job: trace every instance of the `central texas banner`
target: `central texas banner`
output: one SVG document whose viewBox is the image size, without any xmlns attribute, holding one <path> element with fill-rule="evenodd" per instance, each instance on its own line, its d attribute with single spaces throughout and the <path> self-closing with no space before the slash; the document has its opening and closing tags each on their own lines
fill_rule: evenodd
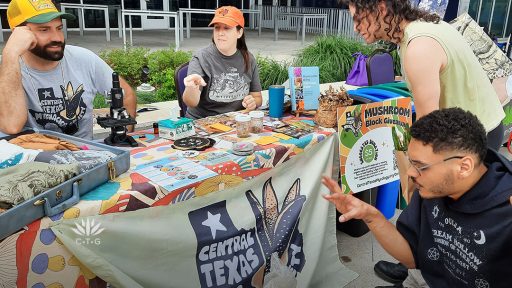
<svg viewBox="0 0 512 288">
<path fill-rule="evenodd" d="M 155 207 L 129 212 L 78 218 L 58 222 L 52 229 L 59 239 L 79 260 L 95 274 L 115 287 L 338 287 L 342 287 L 358 276 L 340 263 L 337 248 L 334 207 L 321 197 L 321 193 L 330 193 L 321 183 L 321 175 L 332 175 L 334 153 L 337 144 L 336 138 L 331 136 L 306 151 L 273 169 L 236 187 L 188 200 L 174 205 Z"/>
<path fill-rule="evenodd" d="M 412 125 L 412 110 L 410 98 L 397 98 L 385 101 L 337 108 L 340 157 L 340 170 L 342 177 L 342 188 L 345 193 L 354 192 L 359 192 L 400 179 L 394 152 L 394 146 L 391 128 L 396 126 L 399 135 L 403 135 L 404 131 Z"/>
</svg>

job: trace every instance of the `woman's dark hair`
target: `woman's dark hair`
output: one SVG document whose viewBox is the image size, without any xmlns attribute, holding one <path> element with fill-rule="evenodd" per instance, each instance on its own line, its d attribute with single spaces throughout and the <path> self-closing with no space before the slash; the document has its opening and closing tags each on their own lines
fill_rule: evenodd
<svg viewBox="0 0 512 288">
<path fill-rule="evenodd" d="M 237 43 L 236 48 L 241 51 L 242 57 L 243 55 L 245 69 L 244 71 L 246 74 L 250 67 L 250 59 L 248 49 L 245 40 L 245 31 L 244 31 L 241 37 L 237 39 Z M 237 31 L 244 28 L 242 27 L 238 25 L 239 26 L 236 26 Z M 214 38 L 212 36 L 212 42 L 215 44 Z"/>
<path fill-rule="evenodd" d="M 388 26 L 385 30 L 389 38 L 399 42 L 401 39 L 402 31 L 399 25 L 403 20 L 409 21 L 422 20 L 426 22 L 432 22 L 437 24 L 441 19 L 439 15 L 430 13 L 411 6 L 410 0 L 341 0 L 343 3 L 354 6 L 356 10 L 355 11 L 354 20 L 360 23 L 362 18 L 368 14 L 372 14 L 375 13 L 377 21 L 376 25 L 380 26 L 378 21 L 381 16 L 378 7 L 379 3 L 385 2 L 387 9 L 387 14 L 384 19 L 384 23 Z"/>
<path fill-rule="evenodd" d="M 251 69 L 250 64 L 249 53 L 245 40 L 245 31 L 244 31 L 239 39 L 237 39 L 237 49 L 241 52 L 244 59 L 245 67 L 245 73 L 246 71 L 246 74 L 250 67 Z M 240 26 L 236 26 L 238 32 L 241 28 L 242 29 L 244 28 Z"/>
</svg>

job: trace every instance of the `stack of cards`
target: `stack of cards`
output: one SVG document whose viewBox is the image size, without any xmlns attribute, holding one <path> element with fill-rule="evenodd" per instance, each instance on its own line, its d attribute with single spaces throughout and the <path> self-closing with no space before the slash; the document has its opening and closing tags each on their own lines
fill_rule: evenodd
<svg viewBox="0 0 512 288">
<path fill-rule="evenodd" d="M 237 142 L 239 143 L 234 143 L 232 149 L 232 153 L 239 156 L 246 156 L 251 155 L 254 151 L 254 144 L 249 142 Z"/>
</svg>

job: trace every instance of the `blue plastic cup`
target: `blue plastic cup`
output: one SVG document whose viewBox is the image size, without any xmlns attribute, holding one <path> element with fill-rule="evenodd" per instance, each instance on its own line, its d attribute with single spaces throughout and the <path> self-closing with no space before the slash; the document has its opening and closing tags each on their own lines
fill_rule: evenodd
<svg viewBox="0 0 512 288">
<path fill-rule="evenodd" d="M 284 97 L 285 87 L 281 85 L 271 85 L 268 90 L 269 94 L 269 116 L 272 118 L 280 118 L 283 116 L 284 104 Z"/>
<path fill-rule="evenodd" d="M 401 181 L 397 180 L 380 186 L 378 188 L 376 203 L 376 208 L 388 219 L 392 218 L 394 215 L 398 197 L 400 188 L 400 182 Z"/>
</svg>

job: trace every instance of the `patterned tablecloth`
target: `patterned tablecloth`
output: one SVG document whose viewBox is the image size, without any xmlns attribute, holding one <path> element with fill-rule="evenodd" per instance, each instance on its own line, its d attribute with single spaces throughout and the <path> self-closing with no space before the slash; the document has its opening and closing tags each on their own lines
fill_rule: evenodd
<svg viewBox="0 0 512 288">
<path fill-rule="evenodd" d="M 135 166 L 168 156 L 176 152 L 171 146 L 172 142 L 155 136 L 149 131 L 136 132 L 134 136 L 142 147 L 131 150 L 131 169 L 113 181 L 108 182 L 83 196 L 78 204 L 62 213 L 51 217 L 45 217 L 30 224 L 23 230 L 12 235 L 0 242 L 0 287 L 30 287 L 35 288 L 52 287 L 98 287 L 106 284 L 84 266 L 64 247 L 49 228 L 49 224 L 62 218 L 68 218 L 129 211 L 163 205 L 169 205 L 234 186 L 241 182 L 252 178 L 274 167 L 318 143 L 332 133 L 316 129 L 314 133 L 299 138 L 281 139 L 277 142 L 266 145 L 255 144 L 255 152 L 248 156 L 236 156 L 226 152 L 230 152 L 227 140 L 236 141 L 236 133 L 232 131 L 217 139 L 219 144 L 202 152 L 189 160 L 200 162 L 218 175 L 169 192 L 134 171 Z M 262 137 L 276 135 L 266 129 L 263 133 L 255 134 L 243 141 L 255 142 Z M 309 118 L 293 118 L 293 120 L 308 124 L 313 124 Z"/>
</svg>

